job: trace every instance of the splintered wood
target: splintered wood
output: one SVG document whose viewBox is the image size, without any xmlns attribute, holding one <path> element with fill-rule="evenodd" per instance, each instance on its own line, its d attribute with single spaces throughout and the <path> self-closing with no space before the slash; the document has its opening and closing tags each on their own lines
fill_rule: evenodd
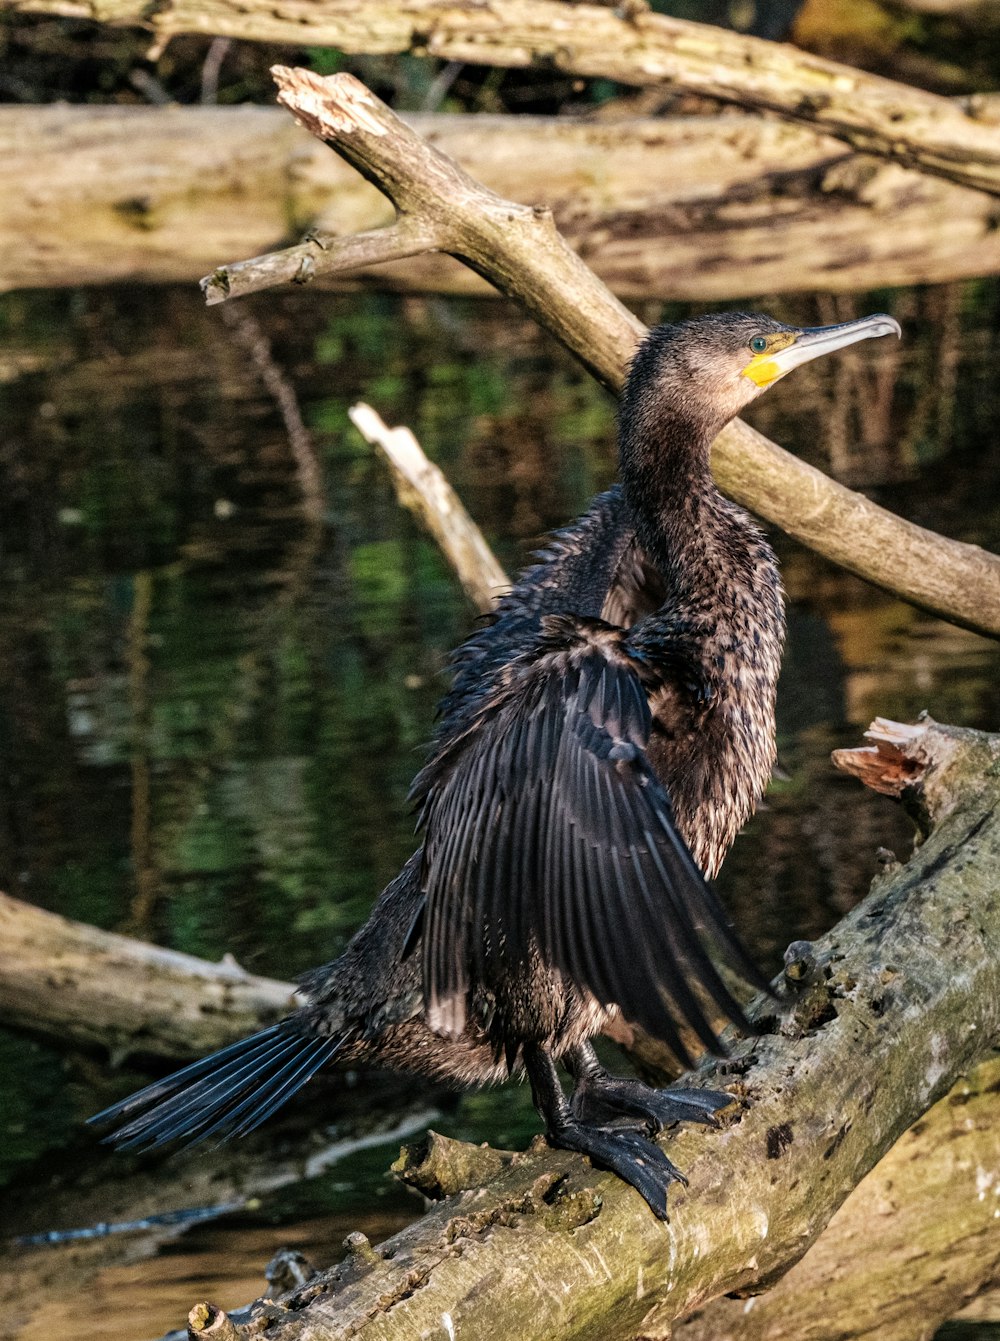
<svg viewBox="0 0 1000 1341">
<path fill-rule="evenodd" d="M 836 750 L 832 752 L 832 760 L 836 768 L 857 778 L 873 790 L 898 799 L 906 788 L 913 785 L 921 778 L 926 766 L 926 761 L 915 748 L 916 744 L 934 723 L 927 716 L 918 724 L 904 724 L 877 717 L 865 733 L 865 738 L 873 742 L 871 746 Z"/>
</svg>

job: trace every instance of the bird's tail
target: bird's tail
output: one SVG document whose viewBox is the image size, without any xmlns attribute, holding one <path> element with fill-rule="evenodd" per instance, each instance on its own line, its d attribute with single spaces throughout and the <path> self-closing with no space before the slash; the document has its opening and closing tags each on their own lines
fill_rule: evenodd
<svg viewBox="0 0 1000 1341">
<path fill-rule="evenodd" d="M 302 1021 L 292 1016 L 150 1085 L 91 1118 L 91 1123 L 117 1127 L 102 1139 L 120 1150 L 151 1150 L 175 1141 L 189 1145 L 214 1136 L 220 1141 L 249 1132 L 261 1124 L 325 1066 L 332 1061 L 347 1040 L 347 1035 L 319 1036 L 303 1029 Z"/>
</svg>

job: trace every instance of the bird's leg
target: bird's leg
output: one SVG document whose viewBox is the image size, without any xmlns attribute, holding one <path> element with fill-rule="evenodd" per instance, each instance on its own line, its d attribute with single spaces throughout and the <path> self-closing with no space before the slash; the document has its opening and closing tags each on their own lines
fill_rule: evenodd
<svg viewBox="0 0 1000 1341">
<path fill-rule="evenodd" d="M 564 1094 L 553 1059 L 547 1050 L 536 1044 L 525 1044 L 523 1050 L 524 1062 L 531 1085 L 535 1105 L 546 1124 L 546 1135 L 552 1145 L 587 1155 L 596 1166 L 610 1170 L 640 1193 L 658 1218 L 667 1219 L 667 1191 L 673 1181 L 687 1181 L 659 1147 L 645 1135 L 632 1129 L 599 1126 L 582 1120 L 574 1114 Z"/>
<path fill-rule="evenodd" d="M 697 1088 L 654 1089 L 634 1078 L 613 1076 L 602 1067 L 591 1044 L 583 1043 L 567 1053 L 563 1061 L 576 1083 L 570 1109 L 578 1119 L 586 1121 L 607 1120 L 623 1116 L 638 1118 L 651 1135 L 678 1121 L 693 1121 L 718 1126 L 716 1112 L 732 1103 L 733 1097 L 723 1092 Z"/>
</svg>

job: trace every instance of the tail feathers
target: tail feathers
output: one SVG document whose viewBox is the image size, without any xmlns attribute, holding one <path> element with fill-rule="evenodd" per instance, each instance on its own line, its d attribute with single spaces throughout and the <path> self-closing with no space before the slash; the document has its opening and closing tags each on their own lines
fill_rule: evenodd
<svg viewBox="0 0 1000 1341">
<path fill-rule="evenodd" d="M 120 1150 L 152 1150 L 175 1141 L 190 1145 L 215 1135 L 220 1141 L 245 1134 L 260 1125 L 336 1056 L 346 1040 L 346 1035 L 319 1037 L 290 1026 L 290 1021 L 282 1021 L 187 1067 L 139 1091 L 90 1119 L 93 1124 L 109 1125 L 124 1122 L 102 1139 Z"/>
</svg>

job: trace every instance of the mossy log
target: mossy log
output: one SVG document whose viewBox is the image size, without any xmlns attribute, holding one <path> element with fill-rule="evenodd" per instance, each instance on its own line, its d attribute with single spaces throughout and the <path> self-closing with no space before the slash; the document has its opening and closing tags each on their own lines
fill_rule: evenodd
<svg viewBox="0 0 1000 1341">
<path fill-rule="evenodd" d="M 721 1132 L 686 1131 L 667 1137 L 671 1156 L 690 1177 L 690 1186 L 673 1194 L 669 1224 L 658 1222 L 632 1190 L 570 1155 L 539 1146 L 509 1162 L 488 1184 L 449 1196 L 416 1224 L 380 1246 L 352 1244 L 346 1261 L 278 1300 L 260 1301 L 234 1323 L 241 1338 L 265 1334 L 274 1341 L 326 1341 L 347 1336 L 382 1341 L 441 1336 L 487 1337 L 502 1334 L 530 1340 L 664 1337 L 674 1321 L 728 1292 L 759 1293 L 799 1262 L 849 1195 L 913 1124 L 994 1048 L 1000 1036 L 1000 780 L 1000 737 L 926 723 L 890 735 L 891 771 L 927 835 L 907 864 L 886 864 L 867 899 L 817 944 L 792 956 L 781 1003 L 757 1002 L 758 1038 L 733 1042 L 730 1060 L 703 1066 L 704 1080 L 734 1097 L 730 1119 Z M 996 1217 L 990 1177 L 965 1224 L 969 1235 L 985 1234 Z M 988 1094 L 997 1079 L 995 1062 L 976 1079 L 978 1090 Z M 433 1175 L 438 1186 L 448 1187 L 447 1162 L 438 1152 Z M 459 1184 L 476 1175 L 464 1152 Z M 893 1158 L 907 1163 L 906 1143 Z M 959 1258 L 973 1269 L 975 1252 Z"/>
<path fill-rule="evenodd" d="M 910 1128 L 856 1188 L 806 1255 L 763 1294 L 718 1299 L 672 1329 L 675 1341 L 821 1341 L 848 1336 L 854 1341 L 917 1341 L 934 1336 L 939 1326 L 996 1280 L 1000 1267 L 1000 1100 L 1000 1062 L 993 1059 L 978 1066 Z"/>
<path fill-rule="evenodd" d="M 816 289 L 855 292 L 866 287 L 934 282 L 1000 272 L 1000 238 L 990 197 L 862 154 L 808 128 L 751 114 L 602 121 L 514 116 L 411 115 L 407 122 L 493 190 L 510 199 L 549 206 L 563 235 L 613 291 L 623 297 L 703 300 Z M 0 153 L 20 188 L 0 209 L 0 288 L 55 287 L 87 283 L 192 281 L 226 256 L 264 252 L 315 228 L 335 236 L 377 228 L 392 214 L 380 192 L 276 109 L 251 107 L 62 107 L 0 107 Z M 445 256 L 425 255 L 392 265 L 327 275 L 321 282 L 338 288 L 370 284 L 406 291 L 492 294 L 487 282 Z"/>
</svg>

